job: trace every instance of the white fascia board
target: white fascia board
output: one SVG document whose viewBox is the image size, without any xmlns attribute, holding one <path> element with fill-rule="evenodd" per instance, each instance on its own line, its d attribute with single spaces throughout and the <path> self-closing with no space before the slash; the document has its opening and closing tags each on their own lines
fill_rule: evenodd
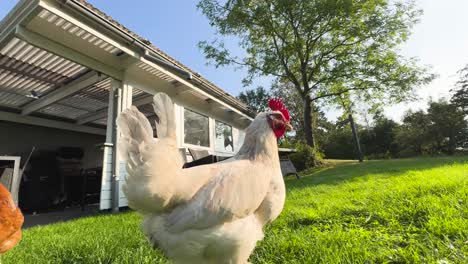
<svg viewBox="0 0 468 264">
<path fill-rule="evenodd" d="M 133 57 L 139 57 L 140 55 L 136 52 L 128 48 L 127 44 L 118 41 L 103 34 L 99 31 L 88 25 L 66 12 L 64 8 L 59 5 L 56 1 L 44 0 L 40 0 L 39 6 L 60 17 L 88 32 L 89 33 L 110 44 Z M 96 25 L 98 29 L 101 25 Z"/>
</svg>

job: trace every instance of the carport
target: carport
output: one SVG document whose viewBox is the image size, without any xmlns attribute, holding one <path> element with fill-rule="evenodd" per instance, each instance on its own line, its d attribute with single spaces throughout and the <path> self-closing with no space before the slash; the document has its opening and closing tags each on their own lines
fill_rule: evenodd
<svg viewBox="0 0 468 264">
<path fill-rule="evenodd" d="M 243 129 L 251 122 L 253 113 L 247 107 L 225 92 L 124 27 L 84 1 L 72 0 L 21 0 L 0 24 L 0 119 L 4 129 L 0 125 L 0 155 L 13 155 L 11 149 L 18 145 L 25 145 L 23 152 L 32 145 L 24 142 L 16 136 L 21 133 L 37 145 L 45 144 L 64 147 L 65 142 L 83 142 L 84 152 L 94 153 L 87 157 L 102 169 L 99 208 L 117 210 L 128 203 L 120 189 L 125 179 L 125 169 L 114 148 L 119 141 L 119 134 L 115 124 L 115 118 L 119 112 L 132 105 L 139 107 L 150 119 L 155 119 L 150 106 L 153 94 L 159 91 L 168 93 L 178 104 Z M 20 180 L 16 186 L 12 186 L 12 192 L 18 192 Z M 80 172 L 87 168 L 81 167 Z"/>
</svg>

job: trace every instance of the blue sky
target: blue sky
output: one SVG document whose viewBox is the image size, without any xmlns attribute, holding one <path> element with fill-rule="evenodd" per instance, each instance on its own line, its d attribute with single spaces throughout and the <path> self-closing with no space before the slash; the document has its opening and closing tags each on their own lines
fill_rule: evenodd
<svg viewBox="0 0 468 264">
<path fill-rule="evenodd" d="M 387 107 L 386 114 L 394 119 L 399 120 L 406 109 L 426 109 L 427 100 L 431 97 L 436 100 L 441 97 L 450 98 L 449 90 L 454 87 L 454 84 L 457 80 L 456 72 L 468 64 L 468 34 L 467 30 L 468 20 L 468 16 L 466 12 L 468 9 L 468 0 L 417 0 L 416 2 L 419 8 L 423 9 L 424 13 L 419 24 L 416 25 L 410 38 L 402 47 L 401 50 L 403 55 L 420 58 L 419 59 L 422 64 L 433 66 L 433 72 L 439 75 L 431 84 L 418 90 L 418 94 L 422 100 L 413 103 L 402 104 L 391 107 Z"/>
<path fill-rule="evenodd" d="M 122 0 L 105 1 L 101 0 L 90 0 L 88 1 L 136 33 L 148 39 L 159 48 L 186 65 L 231 94 L 235 95 L 247 88 L 242 87 L 241 79 L 245 76 L 245 71 L 232 68 L 216 68 L 211 65 L 206 65 L 206 60 L 196 44 L 202 40 L 214 40 L 214 32 L 209 25 L 207 20 L 196 7 L 198 0 L 179 0 L 165 1 L 143 0 L 134 1 Z M 424 9 L 424 14 L 421 18 L 421 22 L 414 28 L 413 34 L 407 42 L 401 48 L 401 53 L 407 56 L 418 57 L 423 65 L 432 65 L 434 73 L 438 74 L 439 78 L 429 85 L 417 91 L 422 100 L 411 103 L 386 108 L 386 115 L 398 121 L 407 109 L 424 109 L 428 98 L 447 97 L 456 79 L 454 73 L 468 63 L 468 34 L 466 33 L 468 0 L 448 0 L 444 1 L 428 0 L 416 0 L 418 7 Z M 13 7 L 17 0 L 0 0 L 0 19 Z M 261 85 L 269 87 L 269 78 L 258 78 L 250 88 Z M 228 47 L 232 49 L 238 54 L 242 54 L 242 50 L 236 46 L 236 40 L 228 41 Z M 337 117 L 338 111 L 331 109 L 327 109 L 327 117 L 332 118 Z"/>
</svg>

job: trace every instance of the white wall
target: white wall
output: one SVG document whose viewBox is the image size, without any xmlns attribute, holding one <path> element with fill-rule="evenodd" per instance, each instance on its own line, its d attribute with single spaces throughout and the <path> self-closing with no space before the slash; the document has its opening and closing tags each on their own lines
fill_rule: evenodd
<svg viewBox="0 0 468 264">
<path fill-rule="evenodd" d="M 215 151 L 214 140 L 215 142 L 215 133 L 214 129 L 215 119 L 209 116 L 210 128 L 210 147 L 206 148 L 184 144 L 183 139 L 184 134 L 183 129 L 183 119 L 184 107 L 179 105 L 175 104 L 176 130 L 176 135 L 179 147 L 182 155 L 186 154 L 184 158 L 187 162 L 192 160 L 191 156 L 185 151 L 187 147 L 193 148 L 208 149 L 210 153 L 217 154 L 228 154 L 226 153 L 219 153 Z M 104 154 L 106 157 L 106 163 L 103 164 L 103 177 L 101 195 L 100 210 L 112 208 L 111 195 L 112 197 L 111 188 L 111 177 L 112 170 L 111 166 L 112 158 L 112 147 L 105 147 Z M 243 142 L 245 134 L 243 128 L 237 127 L 234 125 L 227 119 L 221 121 L 232 126 L 233 132 L 234 148 L 234 152 L 229 154 L 232 155 L 238 151 Z M 122 190 L 122 187 L 126 179 L 125 163 L 121 162 L 118 173 L 119 181 L 119 206 L 121 207 L 128 206 L 128 202 Z M 194 108 L 190 110 L 197 112 Z M 203 113 L 201 114 L 207 115 L 207 113 Z"/>
<path fill-rule="evenodd" d="M 184 142 L 184 130 L 183 126 L 184 118 L 184 107 L 176 104 L 175 110 L 177 135 L 179 148 L 184 149 L 189 148 L 200 149 L 204 149 L 208 150 L 211 154 L 226 155 L 232 155 L 236 153 L 240 148 L 243 143 L 245 134 L 244 132 L 245 128 L 242 128 L 233 124 L 232 120 L 226 119 L 222 120 L 216 119 L 208 115 L 209 119 L 210 135 L 210 147 L 203 147 L 186 144 Z M 215 121 L 218 120 L 232 127 L 232 131 L 234 144 L 234 151 L 231 153 L 223 152 L 219 152 L 215 150 Z M 188 108 L 193 111 L 197 113 L 197 110 Z M 192 157 L 187 157 L 188 161 Z M 205 115 L 207 113 L 199 113 Z"/>
</svg>

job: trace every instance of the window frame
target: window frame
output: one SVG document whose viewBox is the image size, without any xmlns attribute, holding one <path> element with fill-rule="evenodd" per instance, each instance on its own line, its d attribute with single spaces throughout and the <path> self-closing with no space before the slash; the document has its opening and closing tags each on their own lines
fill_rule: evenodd
<svg viewBox="0 0 468 264">
<path fill-rule="evenodd" d="M 180 140 L 182 148 L 192 148 L 211 151 L 214 144 L 213 143 L 212 132 L 211 134 L 213 124 L 212 123 L 212 119 L 209 115 L 203 114 L 199 112 L 186 107 L 181 107 L 181 113 L 180 117 L 181 123 L 180 121 L 181 127 Z M 185 142 L 185 110 L 187 110 L 197 114 L 205 117 L 208 118 L 208 127 L 209 131 L 208 132 L 208 146 L 204 146 L 191 144 Z"/>
<path fill-rule="evenodd" d="M 223 120 L 219 120 L 210 116 L 209 113 L 202 111 L 194 110 L 190 107 L 188 107 L 181 105 L 177 105 L 176 110 L 175 108 L 177 120 L 176 125 L 177 130 L 176 135 L 178 148 L 187 150 L 188 148 L 200 150 L 207 150 L 210 154 L 215 155 L 226 156 L 230 156 L 234 155 L 240 146 L 235 145 L 238 140 L 235 136 L 242 131 L 229 122 Z M 185 124 L 184 120 L 185 116 L 185 109 L 194 112 L 203 116 L 208 117 L 209 123 L 209 147 L 200 146 L 184 142 L 185 138 L 184 132 L 185 128 Z M 217 151 L 215 148 L 216 133 L 215 129 L 215 122 L 217 121 L 224 123 L 232 128 L 233 146 L 233 151 Z"/>
<path fill-rule="evenodd" d="M 214 140 L 213 142 L 213 146 L 214 152 L 219 153 L 223 153 L 230 154 L 235 153 L 235 148 L 234 131 L 234 127 L 230 124 L 226 122 L 220 120 L 214 119 L 214 123 L 213 136 Z M 218 122 L 230 127 L 231 129 L 232 148 L 232 151 L 226 150 L 217 150 L 216 147 L 216 123 Z"/>
</svg>

